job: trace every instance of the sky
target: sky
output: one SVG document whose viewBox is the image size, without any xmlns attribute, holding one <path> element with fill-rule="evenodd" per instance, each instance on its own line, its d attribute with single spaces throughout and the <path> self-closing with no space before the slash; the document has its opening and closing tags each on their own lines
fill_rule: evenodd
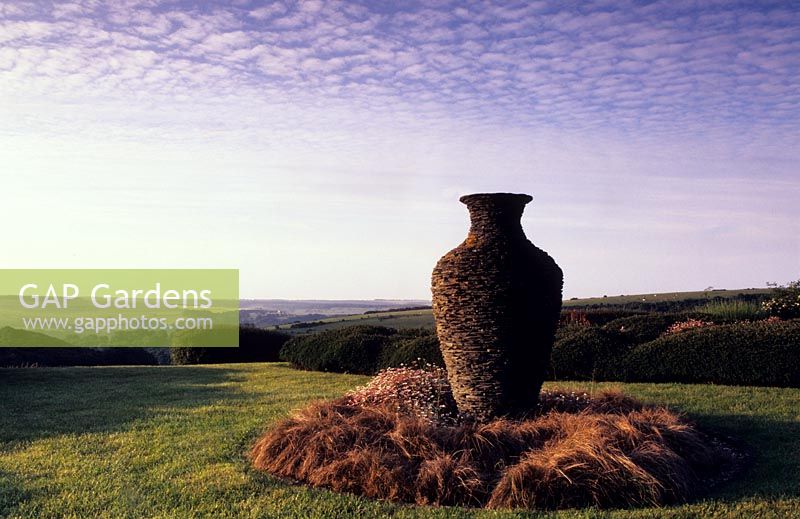
<svg viewBox="0 0 800 519">
<path fill-rule="evenodd" d="M 564 297 L 574 297 L 762 286 L 800 279 L 800 6 L 799 2 L 671 1 L 524 2 L 410 1 L 195 2 L 163 0 L 88 0 L 81 2 L 0 2 L 0 217 L 4 223 L 0 268 L 239 268 L 242 297 L 310 299 L 430 298 L 430 273 L 437 259 L 464 240 L 470 223 L 458 196 L 476 192 L 519 192 L 534 196 L 522 219 L 527 238 L 553 256 L 565 272 Z"/>
</svg>

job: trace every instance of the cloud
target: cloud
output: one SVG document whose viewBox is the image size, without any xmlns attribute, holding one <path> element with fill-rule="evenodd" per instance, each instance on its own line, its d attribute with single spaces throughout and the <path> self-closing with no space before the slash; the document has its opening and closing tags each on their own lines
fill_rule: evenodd
<svg viewBox="0 0 800 519">
<path fill-rule="evenodd" d="M 285 14 L 287 10 L 286 6 L 279 2 L 275 2 L 268 5 L 251 10 L 247 14 L 249 16 L 258 20 L 267 20 Z"/>
<path fill-rule="evenodd" d="M 444 128 L 459 123 L 489 127 L 499 125 L 592 135 L 602 129 L 610 138 L 632 138 L 649 145 L 690 140 L 699 135 L 726 143 L 731 150 L 766 142 L 785 151 L 797 144 L 796 126 L 800 117 L 800 42 L 796 34 L 800 11 L 789 4 L 765 2 L 755 8 L 745 3 L 695 2 L 614 2 L 567 5 L 556 2 L 435 2 L 427 6 L 359 4 L 337 0 L 291 3 L 209 3 L 201 7 L 169 0 L 61 3 L 46 11 L 36 5 L 0 3 L 0 76 L 3 94 L 12 99 L 53 104 L 56 113 L 60 103 L 118 103 L 122 110 L 144 98 L 155 109 L 183 104 L 208 115 L 210 127 L 218 116 L 213 99 L 231 98 L 241 111 L 269 113 L 291 106 L 297 121 L 311 121 L 312 128 L 299 129 L 301 134 L 319 129 L 314 120 L 327 120 L 324 109 L 337 113 L 348 126 L 391 124 L 412 133 L 419 128 Z M 38 131 L 33 116 L 28 130 Z M 397 113 L 414 115 L 397 119 Z"/>
<path fill-rule="evenodd" d="M 4 153 L 3 213 L 8 220 L 30 212 L 30 199 L 37 199 L 37 213 L 13 234 L 10 261 L 27 265 L 33 255 L 48 259 L 53 250 L 87 250 L 97 264 L 130 247 L 131 235 L 155 247 L 178 266 L 186 266 L 186 250 L 203 250 L 205 265 L 241 265 L 244 279 L 257 280 L 255 295 L 384 297 L 426 295 L 430 264 L 466 232 L 466 217 L 455 196 L 468 191 L 515 190 L 535 193 L 536 200 L 523 221 L 535 243 L 554 253 L 569 273 L 568 292 L 577 295 L 746 284 L 796 277 L 798 251 L 797 166 L 800 162 L 800 38 L 800 9 L 790 3 L 765 0 L 756 4 L 729 0 L 599 0 L 595 2 L 459 1 L 408 2 L 288 1 L 85 0 L 78 2 L 0 2 L 0 148 Z M 319 267 L 330 254 L 344 259 L 333 275 Z M 333 278 L 359 288 L 334 294 L 326 285 Z M 376 285 L 361 293 L 364 264 Z M 31 235 L 53 237 L 37 249 L 32 254 Z M 726 257 L 724 269 L 714 258 Z"/>
</svg>

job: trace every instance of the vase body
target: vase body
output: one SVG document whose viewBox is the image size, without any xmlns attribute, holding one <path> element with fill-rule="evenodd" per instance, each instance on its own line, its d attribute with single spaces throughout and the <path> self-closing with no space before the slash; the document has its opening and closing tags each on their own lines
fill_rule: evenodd
<svg viewBox="0 0 800 519">
<path fill-rule="evenodd" d="M 554 260 L 526 238 L 520 221 L 525 205 L 533 199 L 529 195 L 494 193 L 467 195 L 460 199 L 470 210 L 471 227 L 466 240 L 439 260 L 432 274 L 432 301 L 437 333 L 454 397 L 460 411 L 482 421 L 501 416 L 522 416 L 534 409 L 547 370 L 562 300 L 563 273 Z"/>
</svg>

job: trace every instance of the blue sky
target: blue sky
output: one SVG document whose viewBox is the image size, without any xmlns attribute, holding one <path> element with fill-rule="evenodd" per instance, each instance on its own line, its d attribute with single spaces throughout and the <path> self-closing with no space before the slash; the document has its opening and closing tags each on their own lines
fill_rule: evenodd
<svg viewBox="0 0 800 519">
<path fill-rule="evenodd" d="M 79 2 L 0 2 L 0 215 L 5 223 L 2 267 L 240 267 L 243 296 L 289 298 L 429 298 L 429 274 L 437 259 L 465 237 L 469 221 L 458 195 L 483 191 L 527 192 L 534 196 L 522 221 L 529 238 L 562 264 L 566 297 L 758 286 L 800 278 L 800 5 L 795 2 L 670 1 L 660 2 L 251 2 L 93 1 Z"/>
</svg>

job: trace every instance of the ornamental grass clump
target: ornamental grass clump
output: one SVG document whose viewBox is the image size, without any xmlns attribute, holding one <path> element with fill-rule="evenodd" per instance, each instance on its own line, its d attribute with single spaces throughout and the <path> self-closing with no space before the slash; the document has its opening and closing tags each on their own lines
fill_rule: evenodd
<svg viewBox="0 0 800 519">
<path fill-rule="evenodd" d="M 756 302 L 733 299 L 734 300 L 723 300 L 711 301 L 703 305 L 696 307 L 693 311 L 708 315 L 716 321 L 730 322 L 748 320 L 757 320 L 764 317 L 764 311 L 761 305 Z"/>
<path fill-rule="evenodd" d="M 431 388 L 442 374 L 435 371 L 404 368 L 383 373 L 372 383 L 337 400 L 313 403 L 284 420 L 257 440 L 249 455 L 255 468 L 272 474 L 335 491 L 422 505 L 453 505 L 494 508 L 554 509 L 592 506 L 604 508 L 660 505 L 688 500 L 732 472 L 737 465 L 736 453 L 698 430 L 684 418 L 666 408 L 645 404 L 614 391 L 592 396 L 580 391 L 554 390 L 543 391 L 537 410 L 525 419 L 497 418 L 484 423 L 457 416 L 444 420 L 432 418 L 430 399 L 420 399 L 407 388 L 414 383 Z M 416 403 L 399 405 L 402 398 Z M 440 385 L 434 391 L 445 391 Z"/>
</svg>

